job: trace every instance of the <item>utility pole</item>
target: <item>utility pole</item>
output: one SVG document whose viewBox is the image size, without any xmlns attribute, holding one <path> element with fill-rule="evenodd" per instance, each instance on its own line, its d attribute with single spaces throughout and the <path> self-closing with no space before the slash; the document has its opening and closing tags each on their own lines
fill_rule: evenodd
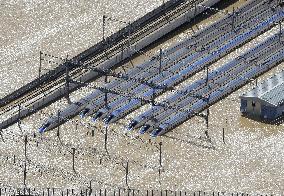
<svg viewBox="0 0 284 196">
<path fill-rule="evenodd" d="M 76 173 L 75 168 L 75 150 L 77 149 L 73 148 L 72 149 L 72 168 L 74 172 L 75 173 Z"/>
<path fill-rule="evenodd" d="M 232 31 L 235 31 L 235 7 L 233 7 L 232 20 Z"/>
<path fill-rule="evenodd" d="M 282 36 L 282 32 L 283 34 L 282 29 L 282 22 L 280 20 L 279 25 L 279 42 L 283 41 L 281 40 Z"/>
<path fill-rule="evenodd" d="M 18 123 L 19 127 L 21 123 L 20 119 L 21 115 L 21 105 L 19 103 L 18 108 Z"/>
<path fill-rule="evenodd" d="M 65 63 L 65 69 L 66 73 L 65 78 L 65 85 L 67 92 L 66 91 L 66 96 L 65 96 L 68 102 L 68 104 L 71 104 L 71 101 L 69 96 L 70 92 L 69 93 L 70 89 L 69 91 L 70 87 L 70 81 L 69 70 L 68 55 L 67 55 Z"/>
<path fill-rule="evenodd" d="M 108 98 L 107 91 L 104 93 L 105 97 L 104 95 L 105 108 L 109 109 L 108 108 L 108 100 L 107 102 Z M 107 82 L 107 73 L 105 76 L 105 85 Z"/>
<path fill-rule="evenodd" d="M 222 136 L 223 142 L 225 145 L 225 129 L 223 127 Z"/>
<path fill-rule="evenodd" d="M 60 120 L 60 110 L 58 110 L 57 115 L 57 121 L 59 124 Z M 60 124 L 57 129 L 57 136 L 60 140 Z"/>
<path fill-rule="evenodd" d="M 159 145 L 159 159 L 160 169 L 162 166 L 162 142 L 160 142 Z"/>
<path fill-rule="evenodd" d="M 124 53 L 124 44 L 122 44 L 121 47 L 121 61 L 123 59 Z"/>
<path fill-rule="evenodd" d="M 129 57 L 129 61 L 133 68 L 134 66 L 134 65 L 132 61 L 132 57 L 131 42 L 131 32 L 130 32 L 132 29 L 131 23 L 129 21 L 128 23 L 128 49 Z"/>
<path fill-rule="evenodd" d="M 89 196 L 93 195 L 92 194 L 92 183 L 91 185 L 92 181 L 91 179 L 89 189 L 90 189 Z"/>
<path fill-rule="evenodd" d="M 163 73 L 162 72 L 162 50 L 160 47 L 160 53 L 159 58 L 160 56 L 159 61 L 159 74 Z"/>
<path fill-rule="evenodd" d="M 258 86 L 258 78 L 256 76 L 255 83 L 256 81 L 256 86 Z"/>
<path fill-rule="evenodd" d="M 209 130 L 209 112 L 210 114 L 209 109 L 208 107 L 206 110 L 206 118 L 205 116 L 206 124 L 206 129 L 205 134 L 207 138 L 208 140 L 209 138 L 209 132 L 208 134 Z"/>
<path fill-rule="evenodd" d="M 197 9 L 197 4 L 195 0 L 194 7 L 194 14 L 193 19 L 194 25 L 196 21 Z"/>
<path fill-rule="evenodd" d="M 0 135 L 3 142 L 5 143 L 2 132 L 2 129 L 0 129 Z"/>
<path fill-rule="evenodd" d="M 205 134 L 208 140 L 209 138 L 209 132 L 208 134 L 209 130 L 209 107 L 206 110 L 206 117 L 205 115 L 206 127 Z M 210 90 L 209 79 L 209 65 L 207 65 L 205 66 L 206 70 L 206 84 Z M 207 106 L 209 106 L 210 93 L 206 99 L 207 103 Z"/>
<path fill-rule="evenodd" d="M 42 67 L 42 59 L 43 61 L 42 56 L 43 53 L 40 51 L 40 60 L 39 65 L 38 76 L 40 79 Z"/>
<path fill-rule="evenodd" d="M 161 178 L 162 164 L 162 142 L 159 142 L 159 166 L 160 166 L 158 171 L 159 173 L 159 183 L 161 186 Z"/>
<path fill-rule="evenodd" d="M 130 49 L 131 43 L 130 42 L 130 38 L 131 32 L 130 34 L 131 26 L 129 21 L 128 23 L 128 38 L 127 36 L 128 41 L 129 55 L 130 53 Z"/>
<path fill-rule="evenodd" d="M 209 65 L 207 65 L 205 66 L 206 72 L 206 85 L 208 85 L 209 77 Z"/>
<path fill-rule="evenodd" d="M 105 131 L 105 146 L 104 144 L 105 148 L 105 149 L 108 155 L 107 146 L 108 132 L 108 126 L 106 126 Z"/>
<path fill-rule="evenodd" d="M 27 154 L 27 144 L 28 142 L 27 135 L 25 135 L 24 144 L 24 153 L 25 157 L 24 170 L 24 185 L 26 188 L 26 177 L 27 173 L 26 168 Z"/>
<path fill-rule="evenodd" d="M 152 91 L 151 104 L 153 106 L 155 106 L 155 87 L 152 87 Z"/>
<path fill-rule="evenodd" d="M 18 126 L 22 134 L 23 134 L 23 131 L 21 125 L 21 106 L 19 103 L 18 108 Z"/>
<path fill-rule="evenodd" d="M 107 16 L 103 15 L 103 42 L 105 42 L 105 27 L 106 17 Z"/>
<path fill-rule="evenodd" d="M 280 35 L 282 35 L 282 24 L 280 20 L 279 25 L 280 31 Z"/>
<path fill-rule="evenodd" d="M 127 187 L 129 187 L 128 182 L 128 178 L 129 168 L 129 164 L 127 160 L 125 169 L 126 171 L 126 177 L 125 178 Z"/>
</svg>

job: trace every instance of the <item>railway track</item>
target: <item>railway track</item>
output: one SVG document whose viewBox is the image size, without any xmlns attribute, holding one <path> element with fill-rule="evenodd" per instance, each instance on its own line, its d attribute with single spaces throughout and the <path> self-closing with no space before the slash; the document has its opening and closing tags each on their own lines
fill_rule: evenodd
<svg viewBox="0 0 284 196">
<path fill-rule="evenodd" d="M 230 39 L 229 41 L 221 41 L 219 45 L 221 45 L 219 48 L 208 55 L 201 58 L 196 61 L 191 62 L 189 66 L 183 69 L 177 70 L 180 72 L 174 75 L 170 75 L 170 77 L 166 78 L 163 75 L 163 80 L 158 83 L 167 87 L 171 87 L 183 81 L 192 75 L 201 70 L 206 66 L 208 66 L 219 59 L 224 56 L 237 47 L 243 44 L 262 33 L 265 30 L 267 30 L 267 28 L 272 21 L 277 22 L 283 18 L 282 14 L 274 14 L 270 13 L 272 14 L 267 16 L 272 18 L 254 26 L 252 24 L 252 29 L 242 33 L 242 34 Z M 127 99 L 122 98 L 122 102 L 112 104 L 117 106 L 106 113 L 108 114 L 103 115 L 104 117 L 107 116 L 106 123 L 113 122 L 118 120 L 131 112 L 139 107 L 143 105 L 143 104 L 140 100 L 134 99 L 125 104 Z M 151 98 L 153 95 L 153 89 L 147 89 L 139 95 L 145 98 Z M 155 91 L 156 96 L 157 95 L 162 93 L 162 89 L 159 89 Z M 139 89 L 134 93 L 137 93 L 143 89 Z M 226 35 L 224 36 L 228 39 Z"/>
<path fill-rule="evenodd" d="M 203 39 L 203 36 L 199 36 L 199 34 L 205 34 L 204 32 L 208 31 L 213 32 L 218 31 L 216 32 L 224 31 L 223 29 L 219 30 L 219 28 L 215 28 L 221 26 L 221 22 L 213 26 L 208 27 L 207 30 L 202 31 L 196 35 L 194 39 L 190 39 L 189 41 L 183 42 L 177 45 L 165 52 L 167 59 L 174 59 L 170 62 L 167 60 L 162 62 L 163 69 L 165 66 L 170 67 L 187 57 L 189 54 L 193 54 L 196 52 L 192 48 L 186 49 L 192 45 L 197 43 L 202 43 L 205 45 L 210 43 L 207 39 Z M 95 101 L 93 104 L 92 102 L 87 106 L 87 110 L 85 110 L 90 116 L 94 110 L 100 107 L 104 104 L 104 92 L 96 91 L 85 98 L 77 102 L 84 103 L 79 109 L 74 112 L 72 104 L 61 113 L 61 117 L 65 119 L 71 117 L 71 113 L 75 115 L 85 106 L 85 102 L 87 103 L 94 99 Z M 145 71 L 145 68 L 152 70 L 152 71 L 147 71 L 149 74 L 153 71 L 151 66 L 159 62 L 154 61 L 150 61 L 135 68 L 130 71 L 127 75 L 133 75 L 137 72 Z M 109 88 L 113 90 L 118 90 L 113 88 L 118 81 L 116 80 L 110 84 L 105 87 Z M 107 100 L 111 101 L 115 100 L 118 96 L 110 95 Z M 222 20 L 224 24 L 231 19 L 227 16 L 226 19 Z M 199 55 L 205 55 L 205 51 L 199 53 Z M 151 74 L 153 76 L 159 72 L 155 71 L 156 72 Z M 131 83 L 136 88 L 135 84 Z M 174 72 L 177 73 L 177 71 Z M 133 91 L 133 89 L 130 90 Z"/>
<path fill-rule="evenodd" d="M 93 47 L 85 51 L 59 66 L 54 70 L 51 71 L 21 88 L 9 95 L 1 99 L 0 102 L 1 110 L 4 110 L 7 104 L 12 103 L 15 105 L 23 104 L 28 100 L 44 92 L 48 91 L 61 84 L 61 88 L 65 82 L 66 65 L 70 71 L 70 77 L 77 78 L 89 71 L 82 69 L 82 67 L 91 66 L 98 66 L 103 62 L 121 53 L 121 49 L 130 45 L 135 45 L 135 43 L 153 32 L 187 11 L 192 8 L 192 4 L 204 2 L 204 0 L 194 0 L 190 1 L 182 0 L 176 0 L 174 1 L 168 1 L 165 5 L 158 8 L 140 19 L 137 20 L 113 35 L 107 38 Z M 148 17 L 148 21 L 144 20 Z M 155 15 L 154 12 L 158 12 Z"/>
<path fill-rule="evenodd" d="M 208 75 L 208 78 L 203 78 L 186 87 L 184 90 L 189 93 L 185 94 L 181 93 L 177 93 L 167 98 L 163 103 L 169 106 L 167 109 L 161 106 L 154 106 L 134 119 L 132 123 L 131 129 L 136 128 L 142 127 L 139 132 L 143 133 L 148 132 L 158 127 L 160 123 L 166 121 L 172 114 L 177 113 L 177 110 L 184 111 L 189 111 L 185 108 L 191 108 L 192 105 L 201 99 L 193 95 L 198 95 L 203 98 L 204 101 L 207 101 L 210 94 L 218 89 L 222 86 L 226 85 L 230 80 L 237 78 L 249 67 L 253 67 L 252 61 L 259 61 L 267 58 L 267 53 L 271 53 L 270 56 L 279 51 L 282 46 L 279 42 L 277 36 L 274 36 L 256 47 L 240 57 L 213 71 Z"/>
<path fill-rule="evenodd" d="M 104 49 L 110 49 L 116 47 L 113 45 L 119 45 L 121 41 L 125 42 L 125 38 L 129 32 L 131 33 L 138 32 L 150 23 L 154 21 L 158 18 L 163 17 L 163 13 L 171 10 L 175 8 L 180 6 L 181 3 L 186 2 L 183 0 L 175 0 L 173 1 L 169 1 L 163 6 L 157 8 L 131 24 L 132 28 L 128 27 L 125 27 L 116 33 L 112 35 L 105 40 L 100 42 L 94 46 L 72 58 L 71 61 L 74 62 L 79 62 L 82 64 L 87 61 L 96 56 L 100 55 L 100 53 L 104 53 Z M 30 93 L 31 91 L 36 90 L 39 86 L 46 85 L 51 82 L 63 75 L 65 72 L 65 68 L 66 64 L 64 63 L 52 70 L 45 74 L 19 89 L 9 95 L 8 95 L 0 100 L 0 106 L 2 107 L 25 95 Z M 69 64 L 70 71 L 79 66 L 74 64 Z"/>
<path fill-rule="evenodd" d="M 269 9 L 268 1 L 264 2 L 251 1 L 251 3 L 241 9 L 244 13 L 240 16 L 241 20 L 247 17 L 248 21 L 239 20 L 239 24 L 235 21 L 235 28 L 239 30 L 239 33 L 243 33 L 241 36 L 232 31 L 228 33 L 225 28 L 221 28 L 226 32 L 220 35 L 219 39 L 212 41 L 211 37 L 207 35 L 208 41 L 203 45 L 210 45 L 217 47 L 217 48 L 212 47 L 212 54 L 208 56 L 204 52 L 202 57 L 202 51 L 198 54 L 193 54 L 197 56 L 201 57 L 195 61 L 188 61 L 183 64 L 179 62 L 170 68 L 174 71 L 165 71 L 168 78 L 165 78 L 165 75 L 161 74 L 155 77 L 156 80 L 151 79 L 151 82 L 162 84 L 168 84 L 165 86 L 172 86 L 182 81 L 191 75 L 202 69 L 205 65 L 213 62 L 225 55 L 230 51 L 260 34 L 273 26 L 270 20 L 263 22 L 265 24 L 258 25 L 258 22 L 264 20 L 266 17 L 273 16 L 273 12 Z M 51 129 L 67 120 L 83 109 L 86 103 L 95 98 L 95 103 L 91 103 L 91 107 L 89 106 L 88 110 L 84 110 L 84 112 L 94 111 L 105 105 L 103 93 L 96 92 L 77 102 L 81 105 L 71 105 L 60 114 L 60 118 L 55 116 L 50 119 L 51 123 L 47 123 L 42 127 L 42 131 L 49 127 L 48 129 Z M 108 104 L 106 108 L 99 111 L 103 113 L 108 113 L 103 115 L 99 113 L 96 117 L 106 117 L 109 113 L 109 116 L 115 116 L 114 122 L 132 111 L 142 105 L 141 100 L 130 100 L 128 104 L 124 105 L 128 98 L 120 97 L 117 95 L 112 95 L 111 97 L 114 101 Z M 126 93 L 138 94 L 145 98 L 149 98 L 152 94 L 152 89 L 148 88 L 144 85 L 140 85 L 136 88 L 131 89 Z M 245 30 L 240 28 L 240 26 L 250 26 L 254 30 Z M 223 24 L 220 21 L 211 26 L 215 27 Z M 194 70 L 191 66 L 187 67 L 191 62 L 193 64 Z M 271 17 L 276 21 L 280 18 Z M 222 21 L 226 24 L 227 17 Z M 162 93 L 163 91 L 159 89 L 157 93 Z M 221 30 L 217 30 L 216 37 L 220 31 Z M 226 42 L 229 39 L 233 39 L 233 41 Z M 191 56 L 187 52 L 187 56 Z M 194 51 L 190 54 L 196 53 Z M 171 73 L 175 73 L 175 76 Z M 191 55 L 192 60 L 194 60 Z M 182 73 L 177 74 L 178 72 Z M 93 112 L 88 113 L 92 114 Z"/>
<path fill-rule="evenodd" d="M 23 105 L 23 108 L 29 108 L 26 110 L 20 116 L 20 118 L 24 118 L 41 109 L 47 106 L 57 100 L 65 96 L 67 92 L 72 92 L 83 86 L 76 84 L 71 84 L 68 90 L 67 89 L 64 83 L 66 78 L 62 75 L 52 82 L 41 86 L 42 90 L 34 91 L 27 96 L 20 99 L 12 104 L 6 109 L 1 108 L 2 110 L 2 114 L 9 112 L 13 109 L 15 109 L 19 104 Z M 138 51 L 134 50 L 126 55 L 123 55 L 123 51 L 117 53 L 110 56 L 106 51 L 111 51 L 117 46 L 112 46 L 110 49 L 104 48 L 103 55 L 92 56 L 92 61 L 88 61 L 85 57 L 91 55 L 90 51 L 94 52 L 94 48 L 87 50 L 89 54 L 85 54 L 80 56 L 80 58 L 85 58 L 84 62 L 77 60 L 79 59 L 74 58 L 64 64 L 64 66 L 68 65 L 71 77 L 74 80 L 85 82 L 89 82 L 94 80 L 101 76 L 98 72 L 91 71 L 88 69 L 82 69 L 82 67 L 96 67 L 93 60 L 102 59 L 107 56 L 107 61 L 103 61 L 103 65 L 98 66 L 104 69 L 112 67 L 106 66 L 105 67 L 105 63 L 113 64 L 113 60 L 114 61 L 126 59 L 131 54 Z M 207 5 L 208 4 L 213 4 L 219 0 L 205 0 L 201 1 L 175 1 L 175 9 L 166 8 L 169 9 L 174 11 L 163 12 L 159 20 L 159 26 L 155 23 L 150 23 L 154 26 L 148 25 L 146 26 L 143 31 L 139 31 L 144 33 L 134 33 L 131 37 L 132 42 L 134 43 L 133 39 L 134 40 L 141 40 L 141 35 L 148 37 L 146 38 L 153 36 L 153 31 L 158 28 L 162 25 L 168 25 L 168 21 L 174 21 L 176 17 L 184 17 L 192 12 L 193 4 L 196 3 L 202 2 Z M 130 39 L 125 37 L 127 37 L 126 31 L 120 30 L 125 33 L 125 35 L 121 45 L 129 43 Z M 5 122 L 5 126 L 1 126 L 2 129 L 7 127 L 11 125 L 16 120 L 10 120 Z M 141 43 L 137 43 L 134 48 L 137 47 L 141 47 Z M 202 12 L 206 8 L 202 8 L 196 13 Z M 145 33 L 147 29 L 151 29 L 151 33 Z M 42 93 L 45 93 L 49 95 L 43 98 Z M 28 101 L 30 103 L 27 105 L 21 103 Z M 111 38 L 107 39 L 105 43 L 109 40 L 113 40 Z M 10 119 L 15 119 L 13 115 Z M 128 33 L 132 33 L 129 29 Z M 160 37 L 155 37 L 156 40 Z M 167 8 L 168 4 L 165 4 Z M 46 101 L 41 101 L 44 99 Z M 154 39 L 153 37 L 150 39 Z M 162 9 L 166 10 L 165 8 Z"/>
<path fill-rule="evenodd" d="M 184 102 L 176 102 L 177 106 L 184 110 L 175 112 L 166 109 L 162 112 L 167 112 L 162 116 L 166 116 L 166 114 L 171 114 L 164 118 L 158 118 L 159 122 L 155 124 L 150 125 L 151 129 L 148 131 L 155 130 L 150 134 L 153 136 L 161 135 L 171 130 L 195 115 L 195 114 L 200 112 L 207 107 L 233 92 L 248 82 L 253 78 L 263 73 L 278 64 L 284 61 L 284 48 L 283 43 L 279 42 L 279 35 L 274 35 L 273 37 L 248 53 L 242 56 L 242 58 L 236 59 L 221 68 L 221 69 L 228 68 L 230 69 L 224 76 L 223 72 L 224 70 L 218 72 L 212 79 L 211 86 L 205 85 L 198 93 L 207 98 L 207 100 L 198 99 L 190 97 Z M 255 57 L 254 55 L 258 55 L 255 59 L 258 65 L 251 64 L 244 61 L 243 58 Z M 201 83 L 203 81 L 197 81 L 197 83 Z M 214 75 L 214 72 L 211 73 Z"/>
</svg>

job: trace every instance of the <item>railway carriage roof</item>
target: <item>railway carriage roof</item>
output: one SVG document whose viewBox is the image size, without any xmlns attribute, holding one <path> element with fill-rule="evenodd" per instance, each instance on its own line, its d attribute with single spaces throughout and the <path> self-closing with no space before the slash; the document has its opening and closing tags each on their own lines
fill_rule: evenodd
<svg viewBox="0 0 284 196">
<path fill-rule="evenodd" d="M 284 70 L 283 70 L 278 74 L 277 74 L 266 80 L 262 83 L 248 92 L 239 97 L 244 98 L 249 98 L 247 97 L 254 98 L 259 98 L 259 99 L 271 104 L 275 106 L 279 106 L 284 104 Z"/>
</svg>

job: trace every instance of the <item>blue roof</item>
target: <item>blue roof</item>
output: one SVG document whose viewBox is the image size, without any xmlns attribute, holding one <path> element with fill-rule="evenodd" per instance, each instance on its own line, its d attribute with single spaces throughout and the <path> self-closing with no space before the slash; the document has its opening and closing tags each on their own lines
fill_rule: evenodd
<svg viewBox="0 0 284 196">
<path fill-rule="evenodd" d="M 247 97 L 253 98 L 257 98 L 275 106 L 279 106 L 284 104 L 284 70 L 283 70 L 278 74 L 276 74 L 270 78 L 266 80 L 262 83 L 248 92 L 239 97 L 243 98 L 249 98 Z"/>
</svg>

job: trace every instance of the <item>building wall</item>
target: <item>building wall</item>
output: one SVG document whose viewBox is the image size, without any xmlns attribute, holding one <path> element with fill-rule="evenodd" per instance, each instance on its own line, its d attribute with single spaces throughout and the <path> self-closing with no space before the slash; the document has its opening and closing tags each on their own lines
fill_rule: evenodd
<svg viewBox="0 0 284 196">
<path fill-rule="evenodd" d="M 261 117 L 265 119 L 269 119 L 271 120 L 276 118 L 277 117 L 276 113 L 277 115 L 277 108 L 271 106 L 265 105 L 263 103 L 261 110 L 261 115 L 262 113 Z"/>
<path fill-rule="evenodd" d="M 241 99 L 241 103 L 240 110 L 242 113 L 245 113 L 247 109 L 247 100 L 243 99 Z"/>
<path fill-rule="evenodd" d="M 277 108 L 276 116 L 278 117 L 281 116 L 284 116 L 284 105 L 280 106 Z"/>
<path fill-rule="evenodd" d="M 261 117 L 261 103 L 257 100 L 253 99 L 249 99 L 248 101 L 247 99 L 247 113 L 251 114 L 252 115 L 257 117 Z"/>
<path fill-rule="evenodd" d="M 274 107 L 270 105 L 269 105 L 265 102 L 260 101 L 262 100 L 252 98 L 244 99 L 245 98 L 241 99 L 241 106 L 240 108 L 242 113 L 255 117 L 260 118 L 271 120 L 272 120 L 284 114 L 281 113 L 284 113 L 284 105 L 280 107 Z"/>
</svg>

